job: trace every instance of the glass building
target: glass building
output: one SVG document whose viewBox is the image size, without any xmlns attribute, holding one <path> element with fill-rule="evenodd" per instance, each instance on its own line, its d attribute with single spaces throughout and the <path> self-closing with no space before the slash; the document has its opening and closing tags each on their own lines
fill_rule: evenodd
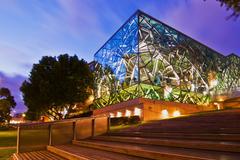
<svg viewBox="0 0 240 160">
<path fill-rule="evenodd" d="M 131 16 L 111 38 L 95 53 L 94 58 L 95 90 L 94 89 L 95 99 L 95 107 L 98 108 L 139 97 L 143 97 L 153 99 L 186 103 L 200 104 L 209 103 L 214 95 L 239 90 L 240 84 L 240 58 L 236 55 L 232 54 L 227 57 L 202 44 L 177 30 L 146 14 L 138 10 L 135 14 Z"/>
</svg>

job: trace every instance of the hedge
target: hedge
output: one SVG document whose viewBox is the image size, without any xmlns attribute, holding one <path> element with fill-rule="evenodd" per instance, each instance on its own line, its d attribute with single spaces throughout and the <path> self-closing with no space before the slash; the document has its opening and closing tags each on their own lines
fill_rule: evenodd
<svg viewBox="0 0 240 160">
<path fill-rule="evenodd" d="M 110 118 L 110 122 L 111 126 L 123 125 L 123 124 L 125 125 L 136 124 L 140 123 L 141 120 L 139 116 L 133 116 L 129 117 L 118 117 Z"/>
</svg>

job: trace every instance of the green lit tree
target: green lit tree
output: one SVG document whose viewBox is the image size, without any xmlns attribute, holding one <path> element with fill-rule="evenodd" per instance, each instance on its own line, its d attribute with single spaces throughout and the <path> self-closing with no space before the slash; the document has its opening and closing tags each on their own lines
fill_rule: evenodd
<svg viewBox="0 0 240 160">
<path fill-rule="evenodd" d="M 11 118 L 10 114 L 12 107 L 13 109 L 16 105 L 16 103 L 13 96 L 11 94 L 10 90 L 7 88 L 0 88 L 0 122 L 8 121 L 9 122 Z"/>
<path fill-rule="evenodd" d="M 240 0 L 216 0 L 221 3 L 220 4 L 220 5 L 226 7 L 227 10 L 231 10 L 233 11 L 229 17 L 228 18 L 228 19 L 233 17 L 233 18 L 237 19 L 239 17 L 240 13 Z"/>
<path fill-rule="evenodd" d="M 27 114 L 27 118 L 33 120 L 39 119 L 40 115 L 46 115 L 54 119 L 62 119 L 67 117 L 70 113 L 74 112 L 75 105 L 78 103 L 84 103 L 89 97 L 92 93 L 93 83 L 93 76 L 88 65 L 86 61 L 82 60 L 79 60 L 77 56 L 70 56 L 66 54 L 56 57 L 46 56 L 41 59 L 38 64 L 34 64 L 29 76 L 28 80 L 24 81 L 20 89 L 22 91 L 25 104 L 28 108 Z"/>
</svg>

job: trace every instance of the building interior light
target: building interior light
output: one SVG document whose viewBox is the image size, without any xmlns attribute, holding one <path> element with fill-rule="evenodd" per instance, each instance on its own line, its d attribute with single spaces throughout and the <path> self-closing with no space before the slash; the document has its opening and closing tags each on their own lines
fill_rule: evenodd
<svg viewBox="0 0 240 160">
<path fill-rule="evenodd" d="M 163 111 L 162 109 L 161 116 L 163 118 L 168 118 L 169 117 L 168 112 L 165 108 Z"/>
<path fill-rule="evenodd" d="M 140 109 L 136 107 L 134 110 L 134 116 L 141 116 L 141 109 Z"/>
<path fill-rule="evenodd" d="M 224 99 L 220 97 L 219 99 L 218 97 L 218 101 L 222 102 L 223 100 L 224 102 Z"/>
<path fill-rule="evenodd" d="M 164 91 L 164 98 L 169 98 L 170 95 L 172 91 L 172 88 L 169 86 L 165 86 Z"/>
<path fill-rule="evenodd" d="M 210 87 L 212 88 L 216 86 L 217 86 L 218 82 L 218 80 L 216 79 L 214 79 L 210 81 Z"/>
<path fill-rule="evenodd" d="M 195 91 L 195 87 L 196 89 L 195 84 L 191 84 L 191 90 L 192 92 Z"/>
<path fill-rule="evenodd" d="M 203 95 L 207 95 L 209 93 L 207 91 L 203 91 Z"/>
<path fill-rule="evenodd" d="M 16 124 L 23 123 L 23 121 L 19 120 L 10 120 L 10 124 Z"/>
<path fill-rule="evenodd" d="M 181 115 L 180 111 L 177 110 L 173 112 L 173 117 L 177 117 Z"/>
<path fill-rule="evenodd" d="M 126 110 L 125 115 L 126 117 L 130 117 L 131 115 L 131 111 L 130 110 Z"/>
<path fill-rule="evenodd" d="M 122 117 L 122 112 L 117 112 L 116 118 L 117 117 Z"/>
</svg>

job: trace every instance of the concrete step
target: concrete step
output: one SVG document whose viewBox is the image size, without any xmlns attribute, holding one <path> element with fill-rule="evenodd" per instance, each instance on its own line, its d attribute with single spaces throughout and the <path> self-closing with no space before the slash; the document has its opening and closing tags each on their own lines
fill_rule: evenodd
<svg viewBox="0 0 240 160">
<path fill-rule="evenodd" d="M 146 158 L 162 160 L 224 160 L 239 160 L 240 154 L 240 153 L 225 152 L 213 151 L 194 149 L 190 149 L 175 147 L 158 146 L 154 145 L 138 144 L 134 144 L 118 142 L 105 141 L 95 140 L 84 140 L 80 141 L 73 141 L 73 144 L 78 145 L 84 147 L 88 147 L 102 150 L 130 155 Z"/>
<path fill-rule="evenodd" d="M 148 126 L 159 126 L 163 127 L 164 125 L 164 127 L 171 126 L 180 126 L 178 125 L 186 126 L 190 126 L 188 125 L 195 126 L 197 125 L 202 126 L 210 126 L 221 127 L 238 128 L 240 127 L 239 124 L 239 120 L 235 120 L 230 122 L 223 121 L 225 122 L 208 122 L 210 121 L 204 122 L 194 122 L 184 121 L 186 122 L 178 121 L 171 121 L 157 122 L 159 123 L 155 122 L 149 122 L 142 125 L 143 127 Z M 239 118 L 240 120 L 240 117 Z"/>
<path fill-rule="evenodd" d="M 132 137 L 109 136 L 108 136 L 99 136 L 91 138 L 95 140 L 110 141 L 117 142 L 130 143 L 143 144 L 152 145 L 165 146 L 174 147 L 189 148 L 198 149 L 211 150 L 218 151 L 235 152 L 239 152 L 240 154 L 240 143 L 235 142 L 219 141 L 211 141 L 191 140 L 181 139 L 175 140 L 177 139 L 152 138 Z"/>
<path fill-rule="evenodd" d="M 66 158 L 66 159 L 75 160 L 144 160 L 144 158 L 126 155 L 124 154 L 113 152 L 112 152 L 101 150 L 85 147 L 69 144 L 70 145 L 52 146 L 48 146 L 47 149 L 52 152 Z"/>
<path fill-rule="evenodd" d="M 10 158 L 13 160 L 67 160 L 67 159 L 53 153 L 45 150 L 41 151 L 36 151 L 30 152 L 20 153 L 16 154 L 18 153 L 12 154 L 14 155 Z"/>
<path fill-rule="evenodd" d="M 163 120 L 166 121 L 178 121 L 182 122 L 186 121 L 190 121 L 195 122 L 193 121 L 204 122 L 202 121 L 209 122 L 218 122 L 223 120 L 223 119 L 227 121 L 229 121 L 238 120 L 240 116 L 240 111 L 237 115 L 233 115 L 228 113 L 226 115 L 226 113 L 222 115 L 218 115 L 215 113 L 216 114 L 202 115 L 189 115 L 178 117 L 166 119 Z M 151 122 L 156 122 L 159 120 L 151 120 Z"/>
<path fill-rule="evenodd" d="M 240 127 L 219 127 L 212 125 L 202 126 L 204 125 L 182 125 L 174 124 L 176 125 L 168 126 L 160 126 L 162 125 L 157 126 L 153 126 L 149 125 L 145 126 L 145 125 L 123 129 L 122 131 L 141 132 L 157 132 L 161 133 L 168 132 L 176 132 L 181 133 L 179 132 L 186 133 L 212 133 L 219 134 L 223 133 L 227 134 L 239 134 L 240 132 Z"/>
<path fill-rule="evenodd" d="M 165 124 L 173 122 L 176 123 L 195 123 L 202 124 L 206 123 L 219 124 L 226 124 L 230 125 L 233 124 L 237 124 L 238 121 L 239 123 L 240 117 L 240 110 L 236 111 L 226 112 L 219 113 L 215 112 L 214 113 L 200 114 L 198 116 L 198 114 L 187 116 L 180 117 L 176 118 L 166 119 L 160 121 L 158 120 L 151 121 L 151 123 L 157 123 L 155 124 L 161 123 L 165 123 Z"/>
<path fill-rule="evenodd" d="M 211 128 L 211 126 L 203 128 L 201 127 L 197 128 L 183 127 L 175 128 L 171 127 L 171 128 L 164 127 L 160 128 L 154 127 L 142 128 L 136 129 L 132 129 L 132 131 L 145 132 L 163 133 L 168 132 L 177 133 L 181 132 L 182 133 L 207 133 L 224 134 L 236 134 L 240 133 L 240 129 L 232 128 L 221 128 L 217 129 Z"/>
<path fill-rule="evenodd" d="M 158 124 L 157 122 L 155 123 L 148 122 L 148 123 L 143 124 L 140 126 L 138 127 L 175 127 L 184 126 L 195 127 L 199 126 L 202 127 L 206 127 L 211 126 L 215 128 L 223 128 L 221 127 L 228 128 L 240 128 L 239 123 L 240 121 L 238 120 L 239 121 L 229 122 L 210 122 L 212 123 L 208 122 L 203 123 L 201 122 L 186 122 L 170 121 L 172 122 L 163 121 L 159 120 L 161 121 Z M 240 117 L 239 118 L 240 120 Z"/>
<path fill-rule="evenodd" d="M 157 129 L 151 128 L 153 129 L 150 128 L 146 129 L 131 129 L 123 131 L 121 132 L 138 132 L 155 133 L 181 133 L 185 134 L 183 133 L 190 134 L 217 134 L 215 135 L 224 134 L 240 134 L 240 130 L 228 129 L 223 128 L 220 130 L 204 129 L 200 130 L 202 129 L 187 129 L 183 128 L 181 129 L 177 129 L 171 128 L 173 129 L 163 128 L 155 128 Z"/>
<path fill-rule="evenodd" d="M 112 136 L 122 136 L 133 137 L 158 138 L 178 139 L 192 139 L 203 140 L 222 141 L 240 141 L 240 134 L 214 134 L 206 133 L 202 134 L 198 133 L 184 133 L 180 132 L 172 133 L 167 132 L 163 133 L 145 132 L 135 132 L 120 131 L 118 132 L 110 132 L 105 135 Z"/>
</svg>

